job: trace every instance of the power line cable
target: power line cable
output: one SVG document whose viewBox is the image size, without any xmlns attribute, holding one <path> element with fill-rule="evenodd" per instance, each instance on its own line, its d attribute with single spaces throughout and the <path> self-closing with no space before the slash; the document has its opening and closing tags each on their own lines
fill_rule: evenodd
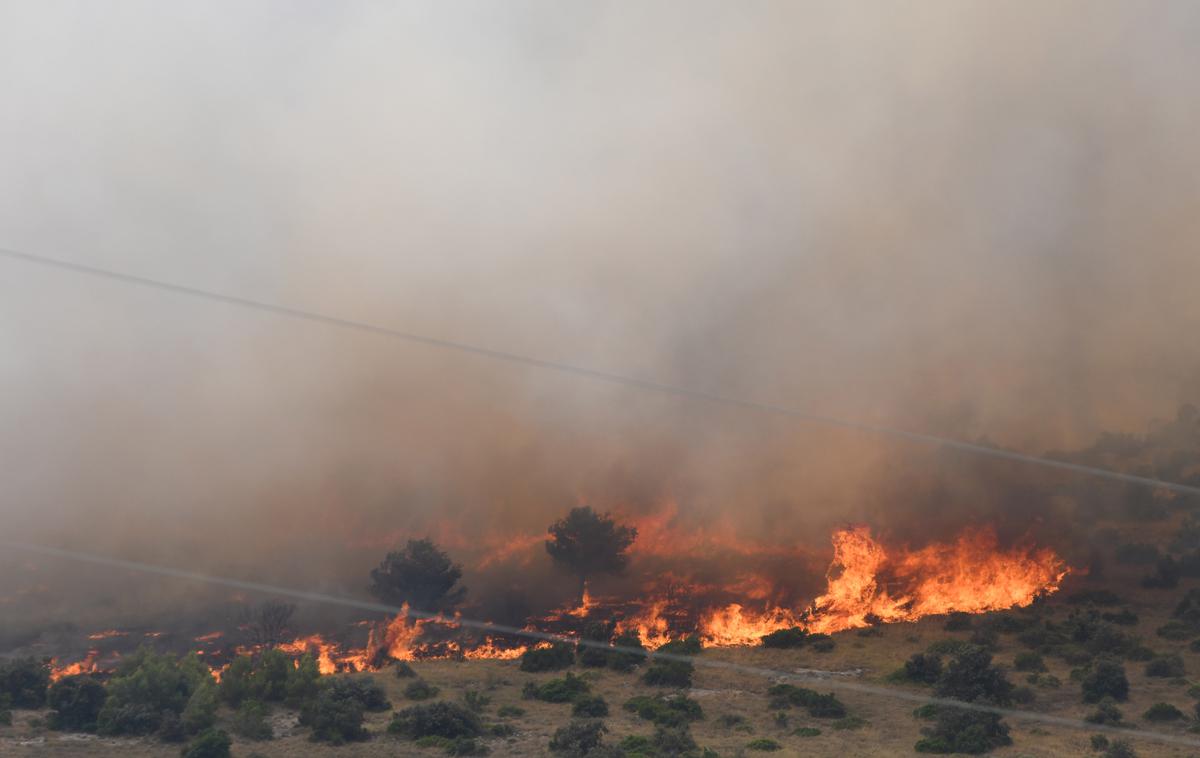
<svg viewBox="0 0 1200 758">
<path fill-rule="evenodd" d="M 872 434 L 1115 481 L 1166 490 L 1185 495 L 1200 495 L 1200 487 L 1131 474 L 949 438 L 887 426 L 825 416 L 786 406 L 617 374 L 587 367 L 512 353 L 475 345 L 412 333 L 379 325 L 168 282 L 78 263 L 0 248 L 0 256 L 8 259 L 231 305 L 294 319 L 368 333 L 403 341 L 492 359 L 679 397 L 788 417 L 810 423 Z"/>
</svg>

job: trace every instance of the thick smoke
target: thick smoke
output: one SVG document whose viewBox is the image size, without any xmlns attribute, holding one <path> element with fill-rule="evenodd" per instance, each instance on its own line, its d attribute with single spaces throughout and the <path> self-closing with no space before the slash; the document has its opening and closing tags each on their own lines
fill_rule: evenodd
<svg viewBox="0 0 1200 758">
<path fill-rule="evenodd" d="M 1198 208 L 1200 189 L 1199 9 L 1194 3 L 912 4 L 778 3 L 219 3 L 195 4 L 10 3 L 0 13 L 0 245 L 454 340 L 848 418 L 1036 451 L 1083 446 L 1103 429 L 1136 429 L 1200 395 Z M 0 280 L 1 459 L 4 536 L 289 583 L 361 590 L 367 570 L 395 540 L 429 533 L 469 564 L 503 538 L 533 534 L 580 501 L 635 517 L 675 504 L 684 528 L 727 528 L 748 540 L 820 551 L 833 525 L 865 520 L 904 540 L 991 520 L 1011 539 L 1059 512 L 1039 488 L 1048 476 L 862 435 L 458 355 L 2 260 Z M 468 574 L 473 591 L 513 586 L 549 570 L 536 545 L 531 559 Z"/>
</svg>

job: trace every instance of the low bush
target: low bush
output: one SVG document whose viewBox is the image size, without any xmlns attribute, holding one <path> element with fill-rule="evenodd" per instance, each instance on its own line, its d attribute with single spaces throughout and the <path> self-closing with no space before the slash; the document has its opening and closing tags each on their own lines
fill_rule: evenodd
<svg viewBox="0 0 1200 758">
<path fill-rule="evenodd" d="M 621 672 L 628 672 L 645 660 L 646 656 L 644 652 L 644 647 L 637 632 L 633 631 L 620 634 L 612 640 L 612 645 L 625 650 L 612 652 L 607 660 L 609 668 Z"/>
<path fill-rule="evenodd" d="M 482 713 L 491 702 L 491 697 L 475 689 L 468 689 L 463 692 L 463 700 L 465 707 L 476 713 Z"/>
<path fill-rule="evenodd" d="M 747 743 L 746 748 L 750 750 L 766 752 L 772 752 L 782 750 L 783 746 L 779 743 L 772 739 L 766 738 L 759 738 Z"/>
<path fill-rule="evenodd" d="M 832 693 L 822 694 L 813 690 L 786 684 L 777 684 L 768 689 L 772 707 L 784 707 L 797 706 L 806 708 L 810 715 L 817 718 L 841 718 L 847 716 L 847 711 L 845 707 Z"/>
<path fill-rule="evenodd" d="M 0 697 L 7 696 L 8 708 L 35 709 L 41 708 L 45 703 L 50 680 L 49 666 L 46 662 L 30 657 L 0 661 Z"/>
<path fill-rule="evenodd" d="M 519 668 L 522 671 L 531 673 L 562 670 L 571 666 L 575 663 L 575 652 L 573 646 L 565 643 L 555 643 L 549 647 L 529 649 L 522 655 Z"/>
<path fill-rule="evenodd" d="M 694 665 L 686 661 L 666 660 L 658 659 L 653 661 L 641 678 L 643 682 L 653 686 L 688 687 L 692 686 L 692 678 L 694 671 Z"/>
<path fill-rule="evenodd" d="M 404 661 L 397 661 L 394 665 L 394 673 L 397 678 L 414 678 L 418 675 L 409 663 Z"/>
<path fill-rule="evenodd" d="M 1008 727 L 996 713 L 941 706 L 936 706 L 933 711 L 934 725 L 923 730 L 926 736 L 915 744 L 915 751 L 925 753 L 957 753 L 980 754 L 1012 743 Z"/>
<path fill-rule="evenodd" d="M 1182 657 L 1176 653 L 1157 657 L 1149 662 L 1145 668 L 1146 675 L 1150 677 L 1169 678 L 1177 678 L 1185 676 L 1185 667 Z"/>
<path fill-rule="evenodd" d="M 387 732 L 414 740 L 426 737 L 437 737 L 451 739 L 462 737 L 477 737 L 483 735 L 483 728 L 478 716 L 469 710 L 454 703 L 442 702 L 411 706 L 395 713 L 389 725 Z"/>
<path fill-rule="evenodd" d="M 1157 702 L 1144 712 L 1143 718 L 1148 721 L 1158 722 L 1173 721 L 1184 718 L 1184 713 L 1174 705 L 1162 702 Z"/>
<path fill-rule="evenodd" d="M 603 746 L 603 735 L 608 731 L 603 722 L 588 720 L 573 720 L 566 725 L 557 729 L 549 743 L 549 750 L 553 753 L 572 757 L 589 755 Z"/>
<path fill-rule="evenodd" d="M 829 635 L 821 633 L 809 635 L 809 647 L 816 652 L 830 652 L 835 649 L 836 645 L 834 639 Z"/>
<path fill-rule="evenodd" d="M 623 709 L 636 714 L 640 718 L 662 726 L 679 726 L 705 718 L 700 703 L 686 696 L 681 694 L 669 698 L 641 695 L 633 697 L 624 703 Z"/>
<path fill-rule="evenodd" d="M 437 696 L 441 690 L 422 679 L 417 679 L 407 684 L 404 690 L 405 697 L 410 700 L 421 701 L 431 699 Z"/>
<path fill-rule="evenodd" d="M 804 646 L 808 641 L 809 636 L 806 630 L 799 627 L 792 627 L 775 631 L 763 636 L 760 640 L 760 645 L 767 648 L 784 649 L 799 648 Z"/>
<path fill-rule="evenodd" d="M 1139 619 L 1137 614 L 1127 609 L 1123 609 L 1117 612 L 1102 613 L 1101 618 L 1110 623 L 1123 626 L 1133 626 L 1138 623 Z"/>
<path fill-rule="evenodd" d="M 75 731 L 90 732 L 95 731 L 98 716 L 107 696 L 107 691 L 102 683 L 91 676 L 81 675 L 63 677 L 50 686 L 47 695 L 47 704 L 53 711 L 48 722 L 51 728 L 64 731 Z"/>
<path fill-rule="evenodd" d="M 703 650 L 703 645 L 701 640 L 697 635 L 693 635 L 686 638 L 678 640 L 673 640 L 663 645 L 654 652 L 682 656 L 692 656 L 699 655 Z"/>
<path fill-rule="evenodd" d="M 532 682 L 528 683 L 523 691 L 524 697 L 555 703 L 564 703 L 573 701 L 576 697 L 588 693 L 590 688 L 586 680 L 569 672 L 565 677 L 548 681 L 540 685 Z"/>
<path fill-rule="evenodd" d="M 1123 719 L 1123 715 L 1111 699 L 1105 699 L 1099 703 L 1098 708 L 1085 716 L 1085 720 L 1090 723 L 1114 726 L 1120 724 Z"/>
<path fill-rule="evenodd" d="M 523 716 L 526 713 L 525 709 L 518 706 L 508 705 L 502 705 L 497 710 L 497 716 L 503 718 L 514 718 Z"/>
<path fill-rule="evenodd" d="M 1137 755 L 1132 746 L 1128 741 L 1118 739 L 1111 742 L 1104 754 L 1104 758 L 1137 758 Z"/>
<path fill-rule="evenodd" d="M 214 695 L 211 678 L 205 665 L 194 655 L 177 658 L 171 655 L 160 655 L 147 648 L 143 648 L 123 662 L 107 686 L 108 694 L 103 706 L 97 715 L 97 731 L 107 735 L 134 734 L 150 734 L 158 730 L 166 712 L 177 720 L 201 685 L 205 686 L 204 699 Z M 194 726 L 202 726 L 205 720 L 197 713 L 192 722 Z"/>
<path fill-rule="evenodd" d="M 1129 685 L 1123 665 L 1118 662 L 1108 659 L 1101 659 L 1088 669 L 1081 680 L 1081 689 L 1084 703 L 1096 703 L 1107 697 L 1117 701 L 1123 701 L 1127 699 L 1129 690 Z"/>
<path fill-rule="evenodd" d="M 900 673 L 904 680 L 926 684 L 935 684 L 943 673 L 942 659 L 937 655 L 922 653 L 916 653 L 906 661 Z"/>
<path fill-rule="evenodd" d="M 254 700 L 244 700 L 232 719 L 230 726 L 234 734 L 247 739 L 256 741 L 271 740 L 274 736 L 273 728 L 267 719 L 268 709 L 266 705 L 260 701 Z"/>
<path fill-rule="evenodd" d="M 222 730 L 210 728 L 200 733 L 194 740 L 181 750 L 181 758 L 230 758 L 232 742 L 228 734 Z"/>
<path fill-rule="evenodd" d="M 1002 671 L 992 665 L 992 656 L 981 648 L 972 646 L 957 654 L 949 663 L 937 683 L 935 692 L 938 696 L 958 699 L 969 702 L 984 701 L 1000 705 L 1010 702 L 1013 685 L 1007 679 Z"/>
<path fill-rule="evenodd" d="M 1014 670 L 1022 672 L 1043 672 L 1047 671 L 1044 661 L 1041 655 L 1034 652 L 1023 652 L 1018 654 L 1014 659 Z"/>
<path fill-rule="evenodd" d="M 350 677 L 335 677 L 325 685 L 338 699 L 352 699 L 358 701 L 365 711 L 372 712 L 378 712 L 388 710 L 391 706 L 382 687 L 377 683 L 373 677 L 365 676 L 354 676 Z M 436 688 L 432 688 L 433 694 L 437 692 Z"/>
<path fill-rule="evenodd" d="M 815 737 L 821 735 L 821 730 L 813 727 L 800 727 L 793 731 L 793 736 L 806 737 Z"/>
<path fill-rule="evenodd" d="M 351 697 L 340 697 L 334 688 L 322 688 L 318 695 L 301 708 L 299 723 L 311 729 L 310 739 L 338 745 L 348 742 L 365 740 L 369 735 L 363 726 L 364 716 L 364 707 L 358 699 Z"/>
<path fill-rule="evenodd" d="M 653 755 L 664 756 L 696 756 L 697 746 L 686 726 L 671 727 L 657 726 L 651 741 L 653 749 Z"/>
<path fill-rule="evenodd" d="M 572 710 L 572 716 L 579 718 L 601 718 L 609 715 L 609 708 L 606 700 L 602 697 L 598 695 L 581 695 L 575 699 Z"/>
</svg>

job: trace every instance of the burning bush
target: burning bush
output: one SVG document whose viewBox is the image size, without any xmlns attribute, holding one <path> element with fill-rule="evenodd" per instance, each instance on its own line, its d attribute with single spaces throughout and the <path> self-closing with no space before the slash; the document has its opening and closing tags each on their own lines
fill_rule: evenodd
<svg viewBox="0 0 1200 758">
<path fill-rule="evenodd" d="M 424 737 L 439 737 L 450 739 L 465 737 L 472 738 L 483 734 L 483 728 L 477 715 L 466 708 L 450 702 L 439 702 L 430 704 L 411 706 L 395 713 L 388 727 L 388 732 L 414 740 Z"/>
<path fill-rule="evenodd" d="M 935 720 L 934 725 L 923 730 L 926 736 L 914 745 L 916 752 L 941 754 L 954 753 L 980 754 L 1012 743 L 1008 727 L 997 713 L 942 706 L 932 708 L 932 715 Z"/>
<path fill-rule="evenodd" d="M 46 694 L 50 679 L 50 670 L 47 663 L 33 658 L 0 660 L 0 696 L 8 696 L 9 707 L 35 709 L 40 708 L 45 704 Z"/>
<path fill-rule="evenodd" d="M 49 689 L 46 702 L 54 711 L 49 722 L 51 727 L 58 730 L 91 732 L 95 730 L 97 718 L 107 696 L 107 691 L 102 683 L 87 675 L 67 676 L 54 683 Z"/>
<path fill-rule="evenodd" d="M 97 728 L 102 734 L 148 734 L 158 730 L 166 712 L 178 717 L 184 710 L 192 696 L 202 684 L 211 682 L 207 667 L 193 654 L 180 659 L 166 654 L 160 655 L 147 648 L 141 648 L 137 653 L 124 661 L 108 685 L 108 697 L 98 715 Z"/>
<path fill-rule="evenodd" d="M 936 692 L 939 696 L 953 698 L 969 702 L 980 700 L 1000 705 L 1006 704 L 1011 701 L 1012 685 L 1001 671 L 992 664 L 992 655 L 980 648 L 972 646 L 957 654 L 948 665 L 937 683 Z"/>
<path fill-rule="evenodd" d="M 573 665 L 575 661 L 575 652 L 572 646 L 566 643 L 555 643 L 549 647 L 539 648 L 532 648 L 524 652 L 521 657 L 520 670 L 531 673 L 562 670 Z"/>
</svg>

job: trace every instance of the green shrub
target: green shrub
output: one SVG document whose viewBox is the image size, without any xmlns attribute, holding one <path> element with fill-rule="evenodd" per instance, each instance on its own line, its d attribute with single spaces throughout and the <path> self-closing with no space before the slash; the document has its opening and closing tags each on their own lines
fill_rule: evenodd
<svg viewBox="0 0 1200 758">
<path fill-rule="evenodd" d="M 800 727 L 793 731 L 793 735 L 801 737 L 815 737 L 821 735 L 821 729 L 810 727 Z"/>
<path fill-rule="evenodd" d="M 1184 718 L 1184 713 L 1174 705 L 1162 702 L 1159 702 L 1152 705 L 1143 715 L 1144 720 L 1159 722 L 1172 721 Z"/>
<path fill-rule="evenodd" d="M 1113 740 L 1104 754 L 1104 758 L 1137 758 L 1136 753 L 1130 743 L 1124 740 Z"/>
<path fill-rule="evenodd" d="M 837 720 L 832 723 L 833 729 L 842 731 L 859 729 L 868 724 L 866 719 L 856 716 L 848 716 Z"/>
<path fill-rule="evenodd" d="M 1185 668 L 1183 660 L 1178 654 L 1162 655 L 1146 664 L 1145 672 L 1148 677 L 1172 678 L 1177 678 L 1185 676 Z"/>
<path fill-rule="evenodd" d="M 402 661 L 396 661 L 394 665 L 394 673 L 397 678 L 413 678 L 417 676 L 416 672 L 408 662 Z"/>
<path fill-rule="evenodd" d="M 340 697 L 338 690 L 327 687 L 322 689 L 316 697 L 301 708 L 299 721 L 301 725 L 311 727 L 311 740 L 326 742 L 337 745 L 347 742 L 365 740 L 369 735 L 363 726 L 364 716 L 364 708 L 361 702 L 353 697 Z"/>
<path fill-rule="evenodd" d="M 623 703 L 623 709 L 636 714 L 639 718 L 652 722 L 660 726 L 681 726 L 693 721 L 702 720 L 704 716 L 700 703 L 684 695 L 680 694 L 670 698 L 642 695 L 636 696 Z"/>
<path fill-rule="evenodd" d="M 747 749 L 756 751 L 771 752 L 782 750 L 782 745 L 774 740 L 767 738 L 758 738 L 746 744 Z"/>
<path fill-rule="evenodd" d="M 807 631 L 799 627 L 792 627 L 775 631 L 763 636 L 760 640 L 760 645 L 768 648 L 783 649 L 800 648 L 806 644 L 809 636 Z"/>
<path fill-rule="evenodd" d="M 1103 659 L 1096 662 L 1085 674 L 1081 681 L 1081 689 L 1084 703 L 1095 703 L 1101 701 L 1104 697 L 1109 697 L 1117 701 L 1124 701 L 1128 698 L 1129 685 L 1123 665 L 1118 662 L 1107 659 Z"/>
<path fill-rule="evenodd" d="M 609 708 L 605 699 L 598 695 L 581 695 L 575 699 L 572 711 L 573 717 L 588 718 L 601 718 L 609 715 Z"/>
<path fill-rule="evenodd" d="M 571 673 L 562 678 L 550 680 L 540 685 L 530 682 L 523 691 L 524 697 L 555 703 L 571 702 L 577 697 L 589 692 L 590 688 L 586 680 Z"/>
<path fill-rule="evenodd" d="M 1097 709 L 1085 716 L 1085 720 L 1090 723 L 1114 726 L 1119 724 L 1123 721 L 1123 716 L 1121 712 L 1110 698 L 1106 698 L 1099 703 Z"/>
<path fill-rule="evenodd" d="M 604 733 L 608 731 L 603 722 L 591 720 L 573 720 L 563 727 L 557 729 L 549 743 L 549 750 L 554 753 L 570 756 L 582 756 L 587 755 L 602 746 Z"/>
<path fill-rule="evenodd" d="M 473 738 L 464 737 L 460 737 L 450 742 L 446 749 L 447 754 L 453 756 L 480 756 L 487 755 L 489 751 L 487 747 Z"/>
<path fill-rule="evenodd" d="M 297 707 L 317 697 L 320 688 L 321 676 L 316 659 L 310 654 L 305 654 L 297 662 L 286 683 L 284 702 L 292 707 Z"/>
<path fill-rule="evenodd" d="M 937 655 L 922 653 L 916 653 L 906 661 L 902 670 L 903 678 L 908 681 L 930 684 L 936 683 L 942 674 L 942 659 Z"/>
<path fill-rule="evenodd" d="M 640 735 L 629 735 L 621 740 L 619 747 L 625 754 L 640 755 L 652 755 L 654 750 L 653 742 L 650 738 Z"/>
<path fill-rule="evenodd" d="M 571 645 L 564 643 L 555 643 L 549 647 L 528 649 L 522 656 L 519 667 L 521 671 L 530 672 L 556 671 L 570 667 L 575 663 L 575 654 L 574 649 Z"/>
<path fill-rule="evenodd" d="M 626 672 L 630 671 L 643 661 L 647 655 L 643 652 L 637 652 L 645 650 L 637 631 L 629 631 L 621 634 L 614 638 L 612 644 L 616 647 L 622 648 L 626 650 L 610 653 L 608 660 L 608 664 L 611 669 L 621 672 Z"/>
<path fill-rule="evenodd" d="M 1001 671 L 992 664 L 992 656 L 981 648 L 972 646 L 957 654 L 947 666 L 936 686 L 936 694 L 941 697 L 953 698 L 969 702 L 980 700 L 1002 705 L 1011 701 L 1012 685 Z"/>
<path fill-rule="evenodd" d="M 477 737 L 483 735 L 483 728 L 478 716 L 469 710 L 454 703 L 442 701 L 433 703 L 411 706 L 395 713 L 388 727 L 388 732 L 414 740 L 426 737 L 438 737 L 452 739 L 463 737 Z"/>
<path fill-rule="evenodd" d="M 671 727 L 659 725 L 655 729 L 655 733 L 652 739 L 653 754 L 663 756 L 686 756 L 695 755 L 697 746 L 686 725 Z"/>
<path fill-rule="evenodd" d="M 180 723 L 185 734 L 195 734 L 210 728 L 215 724 L 218 707 L 218 699 L 217 688 L 211 679 L 205 679 L 198 685 L 189 698 L 180 716 Z"/>
<path fill-rule="evenodd" d="M 475 689 L 466 689 L 463 694 L 464 705 L 473 712 L 478 713 L 482 713 L 491 702 L 491 697 Z"/>
<path fill-rule="evenodd" d="M 702 642 L 698 636 L 693 635 L 686 638 L 678 640 L 673 640 L 663 645 L 655 652 L 658 653 L 681 656 L 692 656 L 699 655 L 703 650 L 703 646 Z"/>
<path fill-rule="evenodd" d="M 81 675 L 63 677 L 49 687 L 47 695 L 47 704 L 54 711 L 49 720 L 51 728 L 64 731 L 79 731 L 88 732 L 95 731 L 97 718 L 107 696 L 107 691 L 102 683 L 90 676 Z"/>
<path fill-rule="evenodd" d="M 382 687 L 370 676 L 348 676 L 334 678 L 325 685 L 338 699 L 352 699 L 358 701 L 365 711 L 372 712 L 378 712 L 388 710 L 391 706 Z M 433 695 L 438 691 L 433 687 Z"/>
<path fill-rule="evenodd" d="M 108 695 L 97 717 L 97 731 L 107 735 L 130 734 L 150 734 L 159 729 L 165 712 L 178 718 L 196 690 L 203 684 L 212 685 L 207 667 L 193 654 L 180 659 L 170 655 L 159 655 L 146 647 L 124 661 L 107 685 Z"/>
<path fill-rule="evenodd" d="M 421 701 L 431 699 L 439 694 L 439 688 L 430 684 L 422 679 L 416 679 L 405 686 L 404 693 L 405 697 L 410 700 Z"/>
<path fill-rule="evenodd" d="M 932 655 L 956 655 L 973 647 L 971 644 L 965 641 L 952 639 L 936 640 L 926 648 L 926 653 Z"/>
<path fill-rule="evenodd" d="M 244 700 L 231 721 L 231 729 L 237 735 L 244 738 L 257 741 L 273 739 L 274 735 L 272 726 L 267 720 L 268 710 L 266 705 L 260 701 L 252 700 Z"/>
<path fill-rule="evenodd" d="M 32 709 L 40 709 L 45 703 L 47 690 L 49 686 L 50 676 L 49 665 L 45 662 L 31 657 L 7 660 L 0 659 L 0 696 L 8 696 L 9 708 Z"/>
<path fill-rule="evenodd" d="M 1014 666 L 1015 670 L 1023 672 L 1044 672 L 1048 670 L 1043 660 L 1042 656 L 1034 652 L 1021 652 L 1014 659 Z"/>
<path fill-rule="evenodd" d="M 232 742 L 228 734 L 222 730 L 210 728 L 199 734 L 191 743 L 181 750 L 181 758 L 229 758 L 231 754 L 230 750 Z"/>
<path fill-rule="evenodd" d="M 652 662 L 642 677 L 643 682 L 651 686 L 687 687 L 692 686 L 692 676 L 694 672 L 694 665 L 686 661 L 667 660 L 657 659 Z"/>
<path fill-rule="evenodd" d="M 504 718 L 513 718 L 522 716 L 526 713 L 525 709 L 518 706 L 508 705 L 502 705 L 497 710 L 497 716 Z"/>
<path fill-rule="evenodd" d="M 768 695 L 771 699 L 772 707 L 783 707 L 798 706 L 806 708 L 810 715 L 816 718 L 841 718 L 847 716 L 847 711 L 845 707 L 832 693 L 822 694 L 810 689 L 798 687 L 787 684 L 777 684 L 768 689 Z"/>
<path fill-rule="evenodd" d="M 942 706 L 934 708 L 934 725 L 923 730 L 926 736 L 914 745 L 916 752 L 931 753 L 957 753 L 980 754 L 1012 743 L 1008 727 L 997 713 Z"/>
</svg>

